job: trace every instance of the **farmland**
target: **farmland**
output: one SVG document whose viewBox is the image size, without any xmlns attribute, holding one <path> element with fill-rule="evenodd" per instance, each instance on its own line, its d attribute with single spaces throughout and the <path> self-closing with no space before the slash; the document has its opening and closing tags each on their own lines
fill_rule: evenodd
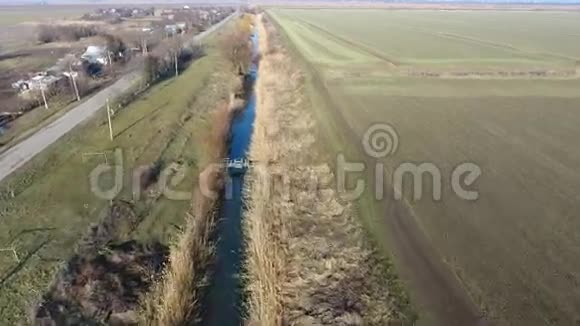
<svg viewBox="0 0 580 326">
<path fill-rule="evenodd" d="M 403 183 L 403 200 L 393 204 L 392 195 L 381 202 L 374 202 L 367 193 L 360 201 L 360 212 L 371 233 L 395 262 L 401 278 L 406 280 L 424 324 L 467 324 L 480 314 L 499 325 L 575 324 L 580 310 L 580 267 L 576 259 L 580 253 L 579 220 L 574 218 L 580 211 L 577 192 L 580 187 L 580 150 L 576 143 L 580 136 L 580 78 L 577 61 L 580 57 L 580 12 L 482 11 L 299 9 L 271 9 L 270 14 L 280 26 L 310 73 L 309 93 L 317 104 L 315 111 L 319 120 L 325 121 L 327 135 L 334 151 L 347 154 L 349 161 L 375 162 L 363 154 L 359 141 L 369 126 L 375 123 L 388 123 L 396 129 L 400 144 L 397 152 L 383 160 L 387 171 L 392 171 L 405 162 L 430 162 L 439 168 L 443 181 L 442 200 L 431 200 L 433 184 L 427 184 L 421 199 L 415 200 L 409 183 Z M 479 192 L 477 201 L 462 200 L 452 191 L 450 177 L 454 168 L 465 161 L 478 165 L 483 173 L 470 188 Z M 387 177 L 387 185 L 393 187 L 392 181 Z"/>
</svg>

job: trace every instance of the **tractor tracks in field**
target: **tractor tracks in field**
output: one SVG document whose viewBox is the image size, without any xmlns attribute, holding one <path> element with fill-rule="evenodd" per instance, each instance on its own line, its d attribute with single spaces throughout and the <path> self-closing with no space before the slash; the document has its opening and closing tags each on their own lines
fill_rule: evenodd
<svg viewBox="0 0 580 326">
<path fill-rule="evenodd" d="M 374 57 L 388 64 L 392 68 L 398 67 L 401 63 L 387 56 L 373 48 L 351 40 L 347 38 L 339 36 L 321 27 L 296 17 L 295 19 L 299 21 L 306 26 L 319 32 L 340 43 L 346 44 L 346 45 L 359 51 Z"/>
<path fill-rule="evenodd" d="M 459 34 L 444 32 L 436 32 L 422 31 L 432 35 L 459 41 L 474 44 L 481 45 L 504 50 L 510 51 L 529 59 L 536 60 L 544 58 L 554 58 L 559 60 L 563 60 L 575 62 L 578 59 L 571 57 L 567 56 L 553 53 L 545 52 L 535 52 L 527 50 L 522 49 L 510 44 L 500 43 L 487 40 L 467 36 Z"/>
<path fill-rule="evenodd" d="M 385 200 L 375 203 L 378 207 L 379 215 L 366 217 L 379 222 L 374 224 L 383 230 L 377 233 L 386 235 L 388 246 L 387 250 L 394 258 L 401 278 L 406 281 L 420 314 L 420 325 L 459 325 L 463 326 L 478 325 L 488 325 L 483 316 L 461 283 L 445 263 L 437 250 L 433 246 L 420 228 L 417 219 L 409 205 L 404 202 L 392 200 L 394 194 L 388 193 L 392 186 L 385 183 Z M 364 158 L 366 166 L 371 166 L 375 163 L 373 158 L 369 158 L 359 146 L 360 137 L 345 119 L 337 100 L 331 100 L 329 108 L 333 110 L 335 120 L 348 137 L 359 152 L 359 157 Z M 370 170 L 367 176 L 368 180 L 374 180 L 374 175 Z M 326 97 L 331 98 L 327 90 Z"/>
<path fill-rule="evenodd" d="M 393 198 L 393 194 L 387 192 L 391 185 L 385 184 L 385 201 L 375 203 L 379 208 L 380 213 L 376 216 L 370 216 L 366 219 L 379 221 L 373 225 L 382 229 L 376 233 L 387 235 L 388 248 L 383 248 L 394 257 L 401 278 L 406 281 L 420 314 L 420 325 L 459 325 L 464 326 L 479 325 L 488 325 L 483 316 L 461 283 L 443 261 L 440 255 L 422 231 L 411 209 L 406 203 L 388 199 Z M 359 153 L 358 157 L 365 159 L 365 166 L 371 166 L 375 163 L 373 159 L 365 155 L 363 150 L 358 146 L 360 137 L 345 119 L 337 100 L 332 99 L 330 92 L 323 90 L 325 101 L 330 104 L 328 109 L 333 111 L 333 116 L 340 129 L 347 134 L 347 138 L 352 140 L 351 146 L 356 147 Z M 367 176 L 368 180 L 373 180 L 374 176 L 370 170 Z"/>
</svg>

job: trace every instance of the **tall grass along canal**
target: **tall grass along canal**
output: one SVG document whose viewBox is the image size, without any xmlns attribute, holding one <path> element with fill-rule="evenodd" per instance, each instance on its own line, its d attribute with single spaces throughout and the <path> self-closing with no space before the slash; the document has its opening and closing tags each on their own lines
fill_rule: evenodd
<svg viewBox="0 0 580 326">
<path fill-rule="evenodd" d="M 219 239 L 216 246 L 216 259 L 213 269 L 212 283 L 209 288 L 205 312 L 204 325 L 211 325 L 222 326 L 233 325 L 237 326 L 241 324 L 241 305 L 242 301 L 240 279 L 240 272 L 242 244 L 242 226 L 241 219 L 243 207 L 242 192 L 245 172 L 248 165 L 247 154 L 250 144 L 255 116 L 256 97 L 253 88 L 258 75 L 258 36 L 255 30 L 251 37 L 252 45 L 252 62 L 248 73 L 244 79 L 244 85 L 248 95 L 244 109 L 237 113 L 231 123 L 227 164 L 228 180 L 220 209 L 220 220 L 218 221 L 217 232 Z"/>
</svg>

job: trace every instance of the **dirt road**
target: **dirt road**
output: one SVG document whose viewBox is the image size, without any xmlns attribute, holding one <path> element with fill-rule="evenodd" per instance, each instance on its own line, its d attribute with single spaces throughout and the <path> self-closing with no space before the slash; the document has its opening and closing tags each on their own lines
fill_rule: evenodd
<svg viewBox="0 0 580 326">
<path fill-rule="evenodd" d="M 141 75 L 141 71 L 134 71 L 121 78 L 110 86 L 100 91 L 87 100 L 65 114 L 64 115 L 21 142 L 15 145 L 0 155 L 0 182 L 16 170 L 78 125 L 94 116 L 105 104 L 107 98 L 113 98 L 126 91 L 140 79 Z M 194 36 L 193 41 L 201 41 L 207 36 L 219 28 L 232 18 L 237 16 L 237 11 L 225 19 L 198 35 Z"/>
</svg>

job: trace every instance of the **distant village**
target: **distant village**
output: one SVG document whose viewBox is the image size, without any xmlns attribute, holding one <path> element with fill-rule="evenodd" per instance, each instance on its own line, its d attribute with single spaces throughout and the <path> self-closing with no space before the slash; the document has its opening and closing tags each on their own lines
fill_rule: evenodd
<svg viewBox="0 0 580 326">
<path fill-rule="evenodd" d="M 118 24 L 120 32 L 115 35 L 107 31 L 100 32 L 106 35 L 106 40 L 99 43 L 87 45 L 83 53 L 78 54 L 70 53 L 59 59 L 51 66 L 42 71 L 32 72 L 25 78 L 12 82 L 11 86 L 24 99 L 37 96 L 38 92 L 49 93 L 53 89 L 73 83 L 80 74 L 93 78 L 99 78 L 107 71 L 107 67 L 118 62 L 124 62 L 133 56 L 146 53 L 159 42 L 159 39 L 170 38 L 176 35 L 192 32 L 196 34 L 203 31 L 210 26 L 226 17 L 233 12 L 233 8 L 192 8 L 186 5 L 181 8 L 160 9 L 156 8 L 120 7 L 98 9 L 82 16 L 81 20 L 89 24 L 93 22 L 103 24 Z M 62 27 L 70 29 L 78 25 L 71 25 Z M 124 22 L 132 23 L 124 26 Z"/>
</svg>

